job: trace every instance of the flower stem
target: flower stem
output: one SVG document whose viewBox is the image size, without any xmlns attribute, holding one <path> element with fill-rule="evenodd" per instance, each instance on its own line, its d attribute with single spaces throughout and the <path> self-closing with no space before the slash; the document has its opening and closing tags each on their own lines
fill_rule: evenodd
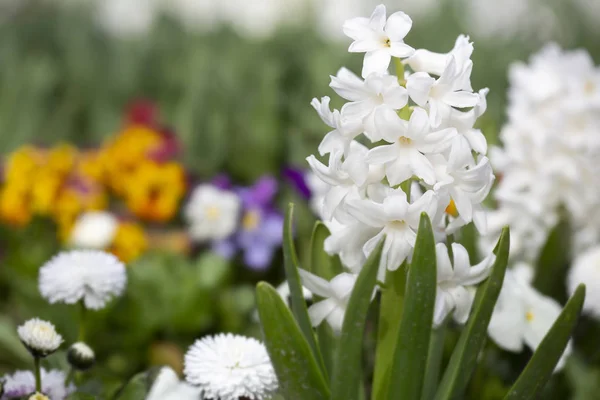
<svg viewBox="0 0 600 400">
<path fill-rule="evenodd" d="M 42 393 L 41 374 L 41 369 L 40 364 L 41 358 L 37 356 L 34 356 L 34 368 L 35 378 L 36 392 Z"/>
<path fill-rule="evenodd" d="M 85 330 L 86 312 L 86 308 L 83 302 L 80 302 L 79 321 L 79 326 L 78 341 L 83 342 L 85 342 Z"/>
</svg>

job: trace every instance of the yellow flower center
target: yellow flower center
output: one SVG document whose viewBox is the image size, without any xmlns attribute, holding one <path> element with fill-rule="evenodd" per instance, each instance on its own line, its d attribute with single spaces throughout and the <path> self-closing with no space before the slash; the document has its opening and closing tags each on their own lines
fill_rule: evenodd
<svg viewBox="0 0 600 400">
<path fill-rule="evenodd" d="M 384 43 L 383 41 L 384 46 L 389 48 L 390 46 L 391 48 L 391 41 L 388 37 L 384 38 Z"/>
<path fill-rule="evenodd" d="M 408 145 L 412 144 L 413 140 L 404 136 L 401 136 L 398 140 L 398 142 L 402 145 Z"/>
<path fill-rule="evenodd" d="M 255 230 L 258 226 L 260 222 L 260 216 L 258 212 L 256 211 L 250 211 L 246 212 L 243 218 L 242 223 L 244 229 L 250 231 Z"/>
<path fill-rule="evenodd" d="M 445 210 L 446 213 L 456 218 L 459 214 L 455 203 L 453 199 L 451 199 L 448 205 Z"/>
<path fill-rule="evenodd" d="M 211 206 L 206 207 L 205 212 L 207 218 L 212 221 L 216 220 L 220 217 L 221 213 L 220 208 L 214 205 L 209 205 Z"/>
<path fill-rule="evenodd" d="M 593 93 L 596 89 L 596 86 L 594 82 L 590 80 L 589 80 L 585 83 L 584 88 L 584 92 L 589 95 Z"/>
<path fill-rule="evenodd" d="M 530 322 L 534 319 L 534 315 L 531 311 L 527 311 L 529 312 L 526 312 L 526 318 L 528 322 Z"/>
</svg>

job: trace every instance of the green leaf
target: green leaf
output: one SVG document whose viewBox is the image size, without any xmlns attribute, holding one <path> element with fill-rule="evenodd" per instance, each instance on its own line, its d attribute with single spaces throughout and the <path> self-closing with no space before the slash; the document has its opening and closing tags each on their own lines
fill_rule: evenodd
<svg viewBox="0 0 600 400">
<path fill-rule="evenodd" d="M 381 241 L 369 257 L 362 269 L 357 279 L 349 300 L 344 319 L 334 364 L 334 372 L 331 385 L 332 400 L 358 400 L 360 384 L 362 380 L 362 352 L 364 331 L 368 312 L 376 282 L 377 274 L 383 246 L 383 241 Z"/>
<path fill-rule="evenodd" d="M 329 281 L 344 271 L 338 256 L 331 256 L 324 251 L 324 241 L 330 235 L 330 231 L 321 221 L 317 221 L 314 226 L 311 241 L 310 266 L 310 272 Z M 331 328 L 328 324 L 323 323 L 316 328 L 319 348 L 329 375 L 333 370 L 333 360 L 337 343 L 335 336 Z M 314 301 L 320 301 L 319 297 L 314 295 Z"/>
<path fill-rule="evenodd" d="M 294 206 L 291 202 L 288 206 L 285 217 L 283 242 L 284 264 L 286 276 L 290 291 L 290 299 L 292 312 L 318 363 L 319 367 L 325 376 L 327 376 L 325 365 L 316 340 L 314 334 L 311 322 L 307 311 L 307 307 L 303 295 L 302 288 L 298 271 L 299 263 L 294 244 L 293 235 L 293 214 Z"/>
<path fill-rule="evenodd" d="M 429 350 L 426 370 L 424 380 L 422 400 L 429 400 L 434 398 L 439 380 L 440 371 L 443 354 L 446 330 L 446 322 L 437 328 L 433 329 L 430 340 Z"/>
<path fill-rule="evenodd" d="M 306 339 L 288 308 L 274 288 L 265 282 L 260 282 L 257 286 L 257 305 L 268 351 L 279 381 L 281 394 L 287 399 L 307 399 L 324 400 L 329 399 L 329 388 Z"/>
<path fill-rule="evenodd" d="M 98 398 L 99 397 L 88 393 L 76 392 L 71 394 L 65 399 L 70 400 L 97 400 Z"/>
<path fill-rule="evenodd" d="M 536 271 L 533 282 L 533 286 L 543 294 L 554 297 L 562 302 L 566 301 L 566 291 L 565 285 L 567 272 L 571 259 L 570 252 L 571 230 L 568 222 L 564 218 L 551 231 L 536 263 Z"/>
<path fill-rule="evenodd" d="M 465 327 L 454 350 L 435 397 L 436 400 L 446 400 L 459 398 L 464 390 L 476 365 L 477 358 L 486 338 L 488 325 L 496 302 L 502 286 L 508 261 L 510 242 L 510 236 L 508 228 L 504 228 L 495 250 L 496 258 L 490 276 L 479 288 L 475 297 L 469 321 Z"/>
<path fill-rule="evenodd" d="M 137 400 L 146 398 L 147 394 L 149 390 L 150 382 L 149 376 L 147 372 L 143 372 L 136 375 L 129 380 L 124 387 L 117 392 L 113 398 L 115 400 Z"/>
<path fill-rule="evenodd" d="M 391 374 L 391 368 L 394 358 L 394 352 L 395 348 L 402 315 L 406 283 L 406 271 L 407 267 L 405 262 L 395 271 L 386 271 L 386 288 L 382 289 L 379 311 L 377 343 L 372 393 L 372 398 L 377 399 L 384 398 L 387 396 Z"/>
<path fill-rule="evenodd" d="M 523 372 L 504 398 L 504 400 L 524 400 L 537 398 L 540 393 L 550 378 L 570 338 L 572 332 L 575 327 L 583 305 L 585 297 L 585 287 L 582 283 L 577 289 L 560 314 L 534 353 Z"/>
<path fill-rule="evenodd" d="M 407 276 L 406 293 L 403 313 L 398 334 L 391 374 L 389 390 L 386 398 L 393 400 L 400 398 L 413 399 L 420 399 L 422 390 L 429 348 L 436 294 L 436 262 L 435 241 L 430 220 L 426 213 L 422 212 L 412 260 Z"/>
</svg>

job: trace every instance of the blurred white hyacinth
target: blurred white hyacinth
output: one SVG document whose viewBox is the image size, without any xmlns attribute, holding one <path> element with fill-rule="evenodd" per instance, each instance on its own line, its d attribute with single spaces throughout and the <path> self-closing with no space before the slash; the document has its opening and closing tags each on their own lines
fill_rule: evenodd
<svg viewBox="0 0 600 400">
<path fill-rule="evenodd" d="M 85 213 L 78 217 L 72 230 L 69 240 L 69 244 L 74 247 L 88 249 L 105 249 L 113 242 L 118 226 L 118 220 L 114 215 L 108 212 L 100 211 L 91 211 Z"/>
<path fill-rule="evenodd" d="M 44 357 L 55 352 L 60 346 L 63 341 L 62 336 L 56 332 L 54 325 L 52 323 L 36 318 L 27 321 L 22 325 L 18 327 L 18 334 L 21 341 L 35 357 Z"/>
<path fill-rule="evenodd" d="M 0 379 L 4 384 L 4 395 L 0 398 L 5 399 L 10 399 L 21 398 L 35 392 L 35 377 L 32 371 L 17 371 L 12 374 L 3 375 Z M 71 393 L 75 391 L 75 387 L 72 383 L 66 384 L 66 374 L 58 370 L 46 370 L 41 367 L 42 392 L 48 396 L 52 400 L 63 400 Z"/>
<path fill-rule="evenodd" d="M 127 282 L 126 266 L 113 255 L 99 250 L 74 250 L 60 253 L 47 262 L 40 268 L 39 279 L 39 288 L 43 297 L 51 303 L 61 303 L 72 304 L 82 301 L 87 309 L 101 309 L 113 298 L 122 295 Z"/>
<path fill-rule="evenodd" d="M 237 226 L 240 212 L 241 202 L 237 194 L 227 190 L 223 190 L 215 186 L 208 184 L 203 184 L 196 187 L 192 193 L 190 199 L 185 207 L 184 214 L 189 226 L 189 231 L 191 236 L 194 240 L 201 241 L 217 240 L 224 239 L 234 232 Z"/>
<path fill-rule="evenodd" d="M 494 168 L 502 176 L 494 195 L 499 208 L 490 214 L 490 237 L 483 242 L 483 247 L 489 249 L 498 236 L 502 225 L 509 224 L 511 228 L 511 257 L 531 262 L 536 258 L 550 231 L 561 218 L 561 209 L 565 210 L 573 229 L 575 250 L 580 251 L 600 241 L 600 210 L 597 205 L 597 189 L 600 183 L 598 156 L 600 149 L 600 137 L 597 133 L 600 129 L 600 68 L 595 65 L 585 50 L 564 51 L 554 44 L 549 44 L 531 58 L 529 64 L 517 63 L 511 66 L 509 73 L 510 86 L 509 91 L 508 121 L 499 135 L 504 147 L 495 147 L 490 150 L 490 158 Z"/>
<path fill-rule="evenodd" d="M 562 310 L 561 305 L 555 300 L 539 293 L 532 287 L 530 282 L 533 275 L 533 268 L 527 264 L 520 263 L 512 269 L 507 270 L 501 292 L 493 312 L 488 329 L 488 334 L 497 345 L 506 350 L 513 352 L 521 352 L 525 345 L 534 352 L 552 326 Z M 570 341 L 555 370 L 561 369 L 573 349 Z"/>
<path fill-rule="evenodd" d="M 192 386 L 185 382 L 181 381 L 173 369 L 169 367 L 162 367 L 155 379 L 150 391 L 144 400 L 198 400 L 200 396 L 203 389 Z"/>
<path fill-rule="evenodd" d="M 460 35 L 448 53 L 437 53 L 424 49 L 414 49 L 404 40 L 412 26 L 412 19 L 400 10 L 387 17 L 385 5 L 378 5 L 369 18 L 353 18 L 344 23 L 343 30 L 352 40 L 349 52 L 364 52 L 362 79 L 344 67 L 331 79 L 330 87 L 347 102 L 339 109 L 330 110 L 330 97 L 314 98 L 311 104 L 329 129 L 318 149 L 320 156 L 329 155 L 325 163 L 314 154 L 306 158 L 315 176 L 323 182 L 320 186 L 311 181 L 311 187 L 319 187 L 314 202 L 331 233 L 324 243 L 326 253 L 338 255 L 349 273 L 343 273 L 329 282 L 306 272 L 301 272 L 305 286 L 325 300 L 312 305 L 309 311 L 314 326 L 325 320 L 336 329 L 340 329 L 349 294 L 364 263 L 379 241 L 385 241 L 377 278 L 384 283 L 387 270 L 395 270 L 412 257 L 420 215 L 426 212 L 435 228 L 435 239 L 440 242 L 471 221 L 481 233 L 488 227 L 482 205 L 495 179 L 487 156 L 486 138 L 474 125 L 486 109 L 487 88 L 475 93 L 471 85 L 473 45 L 467 36 Z M 457 320 L 464 321 L 473 298 L 464 286 L 472 286 L 485 278 L 491 257 L 471 269 L 468 258 L 455 260 L 454 270 L 446 253 L 437 313 L 438 321 L 453 311 Z M 396 67 L 396 75 L 389 73 L 390 64 Z M 358 142 L 370 142 L 368 147 Z M 405 192 L 410 186 L 412 195 Z"/>
<path fill-rule="evenodd" d="M 495 257 L 492 253 L 477 265 L 471 266 L 467 250 L 461 245 L 457 243 L 452 243 L 453 262 L 451 262 L 447 246 L 439 242 L 436 246 L 437 266 L 437 290 L 434 315 L 434 325 L 441 325 L 450 313 L 456 322 L 463 324 L 467 321 L 474 299 L 474 286 L 488 277 Z"/>
<path fill-rule="evenodd" d="M 299 269 L 299 271 L 303 286 L 307 288 L 313 293 L 324 298 L 324 299 L 310 306 L 308 312 L 313 326 L 319 326 L 325 319 L 335 332 L 341 332 L 344 317 L 349 298 L 357 278 L 357 275 L 346 273 L 341 273 L 335 277 L 329 282 L 324 279 L 305 270 Z"/>
<path fill-rule="evenodd" d="M 230 334 L 219 334 L 214 336 L 208 336 L 196 341 L 189 349 L 185 356 L 185 363 L 184 372 L 187 382 L 200 388 L 205 398 L 225 400 L 236 400 L 240 398 L 246 398 L 252 400 L 259 400 L 268 399 L 278 388 L 277 378 L 265 346 L 259 341 L 253 338 Z"/>
<path fill-rule="evenodd" d="M 570 295 L 574 293 L 579 284 L 585 284 L 587 289 L 583 308 L 583 312 L 589 314 L 595 318 L 600 320 L 600 246 L 595 246 L 577 256 L 573 262 L 567 280 L 567 288 Z"/>
</svg>

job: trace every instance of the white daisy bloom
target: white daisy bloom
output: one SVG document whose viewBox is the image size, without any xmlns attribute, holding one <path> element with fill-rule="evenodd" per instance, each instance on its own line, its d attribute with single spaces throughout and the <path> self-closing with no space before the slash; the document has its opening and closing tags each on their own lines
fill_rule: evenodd
<svg viewBox="0 0 600 400">
<path fill-rule="evenodd" d="M 403 12 L 396 12 L 386 19 L 386 7 L 382 4 L 376 7 L 370 18 L 358 17 L 346 21 L 343 26 L 344 33 L 355 41 L 349 47 L 349 52 L 366 52 L 362 72 L 364 78 L 375 72 L 385 72 L 389 66 L 392 57 L 404 58 L 411 56 L 414 52 L 413 48 L 405 44 L 403 40 L 412 27 L 412 19 Z"/>
<path fill-rule="evenodd" d="M 91 211 L 85 213 L 78 217 L 71 232 L 69 240 L 69 245 L 79 248 L 90 249 L 105 249 L 113 242 L 118 226 L 118 220 L 113 214 L 103 211 Z"/>
<path fill-rule="evenodd" d="M 59 253 L 41 267 L 39 277 L 39 288 L 43 297 L 51 303 L 61 303 L 72 304 L 82 301 L 87 309 L 101 309 L 113 298 L 121 295 L 126 287 L 127 277 L 125 265 L 113 255 L 102 251 L 94 250 L 73 250 Z"/>
<path fill-rule="evenodd" d="M 474 293 L 473 286 L 479 283 L 488 277 L 495 257 L 492 253 L 477 265 L 471 266 L 467 250 L 461 245 L 457 243 L 452 243 L 453 262 L 451 262 L 448 250 L 445 244 L 439 242 L 436 246 L 437 270 L 437 290 L 434 317 L 434 325 L 439 326 L 451 312 L 456 323 L 464 324 L 467 320 L 474 300 Z"/>
<path fill-rule="evenodd" d="M 25 322 L 24 324 L 18 327 L 18 334 L 20 339 L 30 352 L 37 357 L 44 357 L 56 351 L 63 341 L 62 336 L 56 332 L 56 330 L 53 324 L 49 322 L 35 318 Z"/>
<path fill-rule="evenodd" d="M 255 339 L 228 333 L 205 337 L 195 342 L 189 349 L 185 356 L 185 362 L 184 373 L 188 382 L 199 387 L 206 398 L 225 400 L 237 400 L 242 397 L 252 400 L 259 400 L 268 399 L 278 388 L 277 378 L 265 346 L 259 341 Z"/>
<path fill-rule="evenodd" d="M 155 379 L 150 391 L 144 400 L 198 400 L 200 396 L 203 389 L 192 386 L 185 382 L 180 380 L 174 370 L 169 367 L 162 367 Z"/>
<path fill-rule="evenodd" d="M 12 374 L 7 374 L 0 378 L 4 383 L 4 394 L 2 399 L 8 399 L 19 398 L 26 396 L 35 392 L 35 377 L 32 371 L 17 371 Z M 63 400 L 76 389 L 72 383 L 67 385 L 66 380 L 66 374 L 58 370 L 47 370 L 41 368 L 42 392 L 48 396 L 52 400 Z"/>
<path fill-rule="evenodd" d="M 577 256 L 574 260 L 567 279 L 567 286 L 569 294 L 572 295 L 580 284 L 585 284 L 587 289 L 583 309 L 584 313 L 589 314 L 595 318 L 600 320 L 600 247 L 596 246 Z"/>
<path fill-rule="evenodd" d="M 534 352 L 558 317 L 561 312 L 562 308 L 557 301 L 538 292 L 529 284 L 533 270 L 529 265 L 521 264 L 514 269 L 507 270 L 502 288 L 488 327 L 488 334 L 497 345 L 506 350 L 513 352 L 521 352 L 525 345 Z M 555 370 L 560 370 L 564 365 L 566 359 L 573 349 L 570 341 Z"/>
<path fill-rule="evenodd" d="M 345 313 L 351 293 L 356 282 L 357 275 L 348 273 L 341 273 L 335 277 L 329 282 L 303 269 L 298 269 L 303 285 L 307 288 L 314 294 L 324 298 L 325 299 L 315 303 L 308 308 L 309 317 L 313 326 L 317 326 L 326 320 L 333 330 L 338 333 L 341 331 Z"/>
<path fill-rule="evenodd" d="M 196 187 L 193 191 L 184 211 L 185 217 L 189 225 L 189 231 L 192 238 L 200 242 L 225 239 L 235 231 L 238 224 L 241 202 L 237 194 L 227 190 L 223 190 L 215 186 L 208 184 L 203 184 Z"/>
</svg>

